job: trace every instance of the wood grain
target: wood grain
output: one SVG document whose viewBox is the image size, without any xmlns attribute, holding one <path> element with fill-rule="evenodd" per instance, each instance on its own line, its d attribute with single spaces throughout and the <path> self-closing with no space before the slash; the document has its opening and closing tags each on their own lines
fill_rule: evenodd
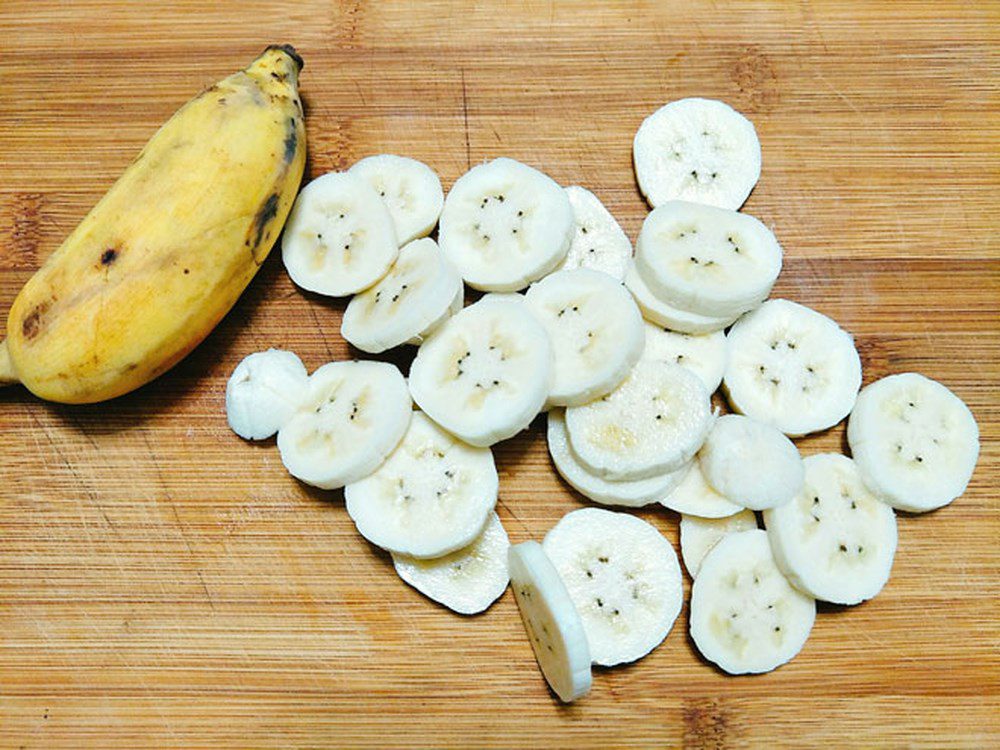
<svg viewBox="0 0 1000 750">
<path fill-rule="evenodd" d="M 398 152 L 428 161 L 449 185 L 473 162 L 503 154 L 537 165 L 561 182 L 586 184 L 604 200 L 634 238 L 646 210 L 633 182 L 630 141 L 642 117 L 667 100 L 693 94 L 725 99 L 754 119 L 764 148 L 764 174 L 745 209 L 774 227 L 788 255 L 777 293 L 829 313 L 857 336 L 867 381 L 912 368 L 944 382 L 968 402 L 982 427 L 983 451 L 971 487 L 952 507 L 924 516 L 902 516 L 894 577 L 878 599 L 852 609 L 825 607 L 801 656 L 773 674 L 727 679 L 698 658 L 686 636 L 686 612 L 662 647 L 636 666 L 596 672 L 592 694 L 571 708 L 557 705 L 540 679 L 509 592 L 485 615 L 463 620 L 429 603 L 394 577 L 389 560 L 356 535 L 338 494 L 312 491 L 287 477 L 272 445 L 247 445 L 228 432 L 223 412 L 224 380 L 244 354 L 273 345 L 297 350 L 309 367 L 352 354 L 338 335 L 342 303 L 299 293 L 272 256 L 241 302 L 205 344 L 166 377 L 111 404 L 71 408 L 39 403 L 20 389 L 0 390 L 0 743 L 3 747 L 610 746 L 881 746 L 996 747 L 1000 742 L 1000 528 L 996 501 L 1000 470 L 1000 251 L 1000 4 L 962 2 L 370 2 L 2 2 L 0 17 L 0 309 L 111 183 L 159 124 L 196 91 L 246 63 L 268 42 L 293 42 L 304 57 L 311 175 L 343 167 L 369 152 Z M 553 475 L 538 425 L 496 449 L 502 484 L 499 512 L 514 542 L 538 537 L 581 500 Z M 805 454 L 843 447 L 843 429 L 800 441 Z M 677 543 L 677 518 L 662 510 L 640 512 Z"/>
</svg>

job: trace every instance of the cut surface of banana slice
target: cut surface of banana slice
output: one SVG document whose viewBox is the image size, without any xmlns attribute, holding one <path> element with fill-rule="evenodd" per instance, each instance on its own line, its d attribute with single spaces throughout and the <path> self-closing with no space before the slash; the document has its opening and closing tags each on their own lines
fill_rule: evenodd
<svg viewBox="0 0 1000 750">
<path fill-rule="evenodd" d="M 429 598 L 460 614 L 470 615 L 485 611 L 505 590 L 508 584 L 508 550 L 510 545 L 506 531 L 495 512 L 491 512 L 483 530 L 468 546 L 444 556 L 432 559 L 420 559 L 392 552 L 393 563 L 397 573 L 402 580 Z"/>
<path fill-rule="evenodd" d="M 642 358 L 657 362 L 677 364 L 690 370 L 701 379 L 709 393 L 714 392 L 720 385 L 725 368 L 728 354 L 726 338 L 722 331 L 699 335 L 676 332 L 647 321 L 644 326 L 645 334 L 645 346 L 642 353 Z"/>
<path fill-rule="evenodd" d="M 449 319 L 420 347 L 411 367 L 409 385 L 414 401 L 438 424 L 472 445 L 484 447 L 512 436 L 526 427 L 540 411 L 548 395 L 552 368 L 552 350 L 546 332 L 519 295 L 488 295 Z"/>
<path fill-rule="evenodd" d="M 305 394 L 295 414 L 279 429 L 277 443 L 284 465 L 293 476 L 308 484 L 325 489 L 334 489 L 359 480 L 375 471 L 396 447 L 407 430 L 412 414 L 412 404 L 405 380 L 397 368 L 387 363 L 364 361 L 343 361 L 329 363 L 319 368 L 310 376 Z"/>
<path fill-rule="evenodd" d="M 805 306 L 783 299 L 772 299 L 740 319 L 728 333 L 729 357 L 723 383 L 729 401 L 736 410 L 759 421 L 770 424 L 789 435 L 798 436 L 827 429 L 846 417 L 853 407 L 861 384 L 862 374 L 861 362 L 852 337 L 831 319 Z"/>
<path fill-rule="evenodd" d="M 389 154 L 382 154 L 362 158 L 347 171 L 361 178 L 378 193 L 391 216 L 397 240 L 401 246 L 417 238 L 427 236 L 435 228 L 443 206 L 444 196 L 439 177 L 428 165 L 412 158 Z"/>
<path fill-rule="evenodd" d="M 282 256 L 285 267 L 295 284 L 308 291 L 336 297 L 351 295 L 370 287 L 386 273 L 397 257 L 398 245 L 391 217 L 376 191 L 359 177 L 349 173 L 328 173 L 312 181 L 302 189 L 289 216 L 282 238 Z"/>
<path fill-rule="evenodd" d="M 897 545 L 897 524 L 892 508 L 878 500 L 865 486 L 853 461 L 845 456 L 831 453 L 813 455 L 805 458 L 805 483 L 803 489 L 792 502 L 764 512 L 764 522 L 777 566 L 795 587 L 817 599 L 844 605 L 852 605 L 874 597 L 888 581 Z"/>
<path fill-rule="evenodd" d="M 947 505 L 964 492 L 972 476 L 979 454 L 979 430 L 975 418 L 964 402 L 944 385 L 915 372 L 887 376 L 867 386 L 861 391 L 848 423 L 847 435 L 853 457 L 865 483 L 875 494 L 897 509 L 913 512 L 925 512 Z"/>
<path fill-rule="evenodd" d="M 553 373 L 548 402 L 553 405 L 582 405 L 611 391 L 622 382 L 643 352 L 644 336 L 642 317 L 630 294 L 621 284 L 606 274 L 588 269 L 576 269 L 556 272 L 531 285 L 524 300 L 548 333 L 554 354 Z"/>
<path fill-rule="evenodd" d="M 563 189 L 548 176 L 533 168 L 509 158 L 499 158 L 474 167 L 457 180 L 447 195 L 440 220 L 439 241 L 442 250 L 455 266 L 469 286 L 484 291 L 517 291 L 550 272 L 565 258 L 573 236 L 574 224 L 572 207 Z"/>
<path fill-rule="evenodd" d="M 540 668 L 549 685 L 561 701 L 568 703 L 585 695 L 591 688 L 591 658 L 584 626 L 563 581 L 539 544 L 533 540 L 509 547 L 508 565 L 511 585 L 531 645 Z"/>
<path fill-rule="evenodd" d="M 792 587 L 775 564 L 766 532 L 762 530 L 750 530 L 730 534 L 721 539 L 705 556 L 692 587 L 690 607 L 690 633 L 700 653 L 727 673 L 740 674 L 768 672 L 791 660 L 805 644 L 815 619 L 815 600 Z"/>
<path fill-rule="evenodd" d="M 289 351 L 269 349 L 265 351 L 250 354 L 239 363 L 228 380 L 226 390 L 226 410 L 228 423 L 233 431 L 242 438 L 250 440 L 262 440 L 273 436 L 295 412 L 306 388 L 308 373 L 298 356 Z"/>
<path fill-rule="evenodd" d="M 761 168 L 761 148 L 754 126 L 747 118 L 721 101 L 698 98 L 687 98 L 668 103 L 645 119 L 636 133 L 633 144 L 633 158 L 637 181 L 642 192 L 653 207 L 671 200 L 686 200 L 736 210 L 743 204 L 759 179 Z"/>
<path fill-rule="evenodd" d="M 465 291 L 464 284 L 460 282 L 459 287 L 454 298 L 448 308 L 440 317 L 421 332 L 406 341 L 408 345 L 418 346 L 442 326 L 445 321 L 462 310 L 464 306 L 464 297 Z"/>
<path fill-rule="evenodd" d="M 626 271 L 625 284 L 633 296 L 644 318 L 648 321 L 671 330 L 695 335 L 711 333 L 722 330 L 732 324 L 737 316 L 705 316 L 683 310 L 659 299 L 649 288 L 635 269 L 634 263 L 630 263 Z"/>
<path fill-rule="evenodd" d="M 678 486 L 659 500 L 660 504 L 675 512 L 707 518 L 722 518 L 738 513 L 744 507 L 731 501 L 711 487 L 704 477 L 699 459 L 695 458 Z"/>
<path fill-rule="evenodd" d="M 666 638 L 681 609 L 683 594 L 680 567 L 673 547 L 654 526 L 631 515 L 594 508 L 586 508 L 569 512 L 545 537 L 542 546 L 564 582 L 582 620 L 594 664 L 609 666 L 637 660 L 646 655 Z"/>
<path fill-rule="evenodd" d="M 680 523 L 680 537 L 681 553 L 684 564 L 692 579 L 696 577 L 705 556 L 722 538 L 730 534 L 759 528 L 753 511 L 745 509 L 730 516 L 721 518 L 707 518 L 691 515 L 682 515 Z"/>
<path fill-rule="evenodd" d="M 624 278 L 625 272 L 632 255 L 632 243 L 612 214 L 594 194 L 585 188 L 576 185 L 566 187 L 565 191 L 573 210 L 575 225 L 575 232 L 566 256 L 558 270 L 586 268 L 606 273 L 621 282 Z"/>
</svg>

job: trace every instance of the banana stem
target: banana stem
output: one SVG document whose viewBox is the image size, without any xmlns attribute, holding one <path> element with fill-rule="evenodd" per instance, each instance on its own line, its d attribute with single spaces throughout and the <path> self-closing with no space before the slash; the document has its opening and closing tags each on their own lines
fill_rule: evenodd
<svg viewBox="0 0 1000 750">
<path fill-rule="evenodd" d="M 7 345 L 6 340 L 0 341 L 0 386 L 10 385 L 20 382 L 15 370 Z"/>
</svg>

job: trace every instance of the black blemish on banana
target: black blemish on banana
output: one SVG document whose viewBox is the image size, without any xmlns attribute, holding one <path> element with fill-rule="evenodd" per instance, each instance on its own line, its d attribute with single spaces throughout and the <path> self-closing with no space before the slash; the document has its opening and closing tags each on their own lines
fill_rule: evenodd
<svg viewBox="0 0 1000 750">
<path fill-rule="evenodd" d="M 293 117 L 288 119 L 287 128 L 287 134 L 284 141 L 284 152 L 283 157 L 286 164 L 291 162 L 294 158 L 296 153 L 298 143 L 297 124 L 297 120 Z"/>
<path fill-rule="evenodd" d="M 253 230 L 256 234 L 253 243 L 254 248 L 260 246 L 265 230 L 268 225 L 277 215 L 279 195 L 276 193 L 269 196 L 263 205 L 258 211 L 254 217 Z"/>
</svg>

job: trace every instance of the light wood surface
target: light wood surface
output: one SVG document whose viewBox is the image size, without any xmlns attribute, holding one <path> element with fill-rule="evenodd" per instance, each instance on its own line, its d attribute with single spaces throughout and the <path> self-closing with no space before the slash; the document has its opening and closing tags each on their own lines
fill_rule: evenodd
<svg viewBox="0 0 1000 750">
<path fill-rule="evenodd" d="M 273 444 L 245 444 L 226 429 L 223 400 L 226 377 L 246 353 L 271 346 L 294 349 L 310 368 L 351 354 L 338 333 L 342 303 L 299 293 L 274 254 L 236 308 L 194 355 L 152 385 L 110 404 L 72 408 L 40 403 L 21 389 L 0 390 L 0 746 L 14 748 L 180 746 L 298 747 L 313 746 L 875 746 L 996 747 L 1000 742 L 1000 523 L 997 516 L 1000 325 L 1000 5 L 988 2 L 508 2 L 49 2 L 5 0 L 0 5 L 0 311 L 5 311 L 22 283 L 98 199 L 161 122 L 198 90 L 245 64 L 269 42 L 292 42 L 303 56 L 311 176 L 342 167 L 369 153 L 396 152 L 426 160 L 449 186 L 471 163 L 503 154 L 537 165 L 562 183 L 588 185 L 607 203 L 633 239 L 647 210 L 633 182 L 630 140 L 643 117 L 665 101 L 693 94 L 724 99 L 753 118 L 763 143 L 764 175 L 744 209 L 773 226 L 787 253 L 777 293 L 831 314 L 858 338 L 867 381 L 914 369 L 944 382 L 969 403 L 982 428 L 982 458 L 967 494 L 939 513 L 900 517 L 900 544 L 892 579 L 878 599 L 852 609 L 824 606 L 802 655 L 766 677 L 729 678 L 698 658 L 686 634 L 686 610 L 663 646 L 633 667 L 595 671 L 593 693 L 572 707 L 557 706 L 537 670 L 509 591 L 487 614 L 465 620 L 427 601 L 396 578 L 388 559 L 356 535 L 339 494 L 309 490 L 284 473 Z M 502 482 L 499 512 L 514 542 L 538 537 L 582 501 L 553 474 L 539 421 L 530 431 L 495 448 Z M 842 427 L 800 442 L 805 454 L 844 447 Z M 677 543 L 677 516 L 654 508 L 640 513 Z"/>
</svg>

